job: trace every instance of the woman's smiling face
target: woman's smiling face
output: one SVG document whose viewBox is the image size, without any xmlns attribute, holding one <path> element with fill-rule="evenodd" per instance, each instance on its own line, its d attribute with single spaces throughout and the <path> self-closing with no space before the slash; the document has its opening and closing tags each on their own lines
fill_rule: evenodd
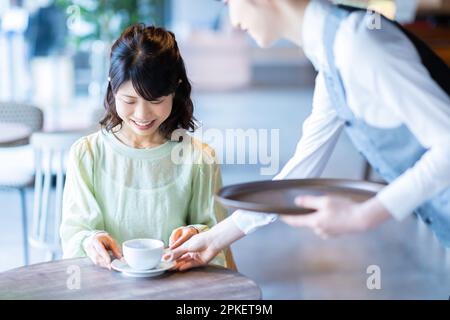
<svg viewBox="0 0 450 320">
<path fill-rule="evenodd" d="M 118 116 L 123 120 L 122 127 L 130 138 L 135 138 L 140 140 L 143 138 L 149 138 L 151 141 L 159 137 L 158 127 L 170 116 L 172 110 L 173 94 L 161 97 L 154 101 L 148 101 L 138 95 L 131 81 L 125 81 L 119 88 L 115 96 L 115 105 Z"/>
</svg>

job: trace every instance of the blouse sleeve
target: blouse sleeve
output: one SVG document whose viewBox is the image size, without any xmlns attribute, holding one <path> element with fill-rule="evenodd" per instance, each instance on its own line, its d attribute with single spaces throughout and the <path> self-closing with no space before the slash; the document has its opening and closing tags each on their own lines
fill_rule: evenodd
<svg viewBox="0 0 450 320">
<path fill-rule="evenodd" d="M 215 196 L 222 187 L 222 180 L 220 168 L 215 158 L 208 153 L 203 152 L 203 160 L 198 164 L 194 164 L 194 173 L 192 185 L 192 195 L 189 207 L 188 222 L 189 225 L 194 227 L 201 232 L 205 231 L 211 228 L 216 224 L 226 218 L 227 214 L 227 210 L 215 200 Z M 213 261 L 212 263 L 225 266 L 224 252 L 221 252 Z"/>
<path fill-rule="evenodd" d="M 63 257 L 68 258 L 77 257 L 86 255 L 84 247 L 86 240 L 97 233 L 104 232 L 104 223 L 102 214 L 99 206 L 96 200 L 93 185 L 93 156 L 87 140 L 83 138 L 76 142 L 70 149 L 66 175 L 66 179 L 63 196 L 62 215 L 62 220 L 60 230 L 60 235 L 62 243 Z"/>
</svg>

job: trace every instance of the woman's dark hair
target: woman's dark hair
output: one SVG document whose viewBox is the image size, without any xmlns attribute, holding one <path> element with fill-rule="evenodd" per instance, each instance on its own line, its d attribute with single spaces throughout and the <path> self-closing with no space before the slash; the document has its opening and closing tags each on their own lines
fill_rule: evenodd
<svg viewBox="0 0 450 320">
<path fill-rule="evenodd" d="M 173 104 L 171 114 L 159 127 L 160 132 L 165 138 L 169 138 L 174 130 L 182 128 L 191 131 L 195 130 L 195 119 L 193 115 L 193 104 L 191 98 L 191 86 L 187 77 L 184 62 L 180 54 L 174 34 L 162 28 L 140 24 L 136 24 L 127 28 L 112 46 L 108 88 L 104 102 L 106 113 L 99 123 L 109 132 L 115 127 L 122 124 L 122 120 L 117 114 L 114 95 L 122 84 L 130 80 L 137 93 L 143 98 L 149 101 L 154 101 L 161 97 L 174 93 Z"/>
</svg>

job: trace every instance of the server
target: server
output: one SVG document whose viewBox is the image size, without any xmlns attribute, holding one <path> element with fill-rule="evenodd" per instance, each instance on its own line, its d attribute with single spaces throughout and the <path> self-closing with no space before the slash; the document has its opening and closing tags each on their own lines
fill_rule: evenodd
<svg viewBox="0 0 450 320">
<path fill-rule="evenodd" d="M 275 179 L 319 177 L 340 135 L 345 130 L 355 146 L 389 184 L 374 198 L 360 204 L 341 198 L 319 197 L 297 198 L 298 205 L 318 209 L 315 214 L 304 216 L 282 217 L 290 225 L 310 228 L 323 237 L 368 230 L 391 218 L 401 220 L 415 212 L 429 225 L 444 246 L 450 247 L 450 72 L 448 66 L 442 61 L 424 44 L 396 23 L 376 16 L 372 13 L 345 6 L 337 6 L 326 0 L 307 1 L 243 0 L 228 0 L 232 24 L 246 30 L 264 48 L 280 38 L 285 38 L 302 47 L 318 72 L 311 114 L 304 124 L 303 133 L 294 155 Z M 193 238 L 175 251 L 177 256 L 187 252 L 185 265 L 182 269 L 206 263 L 218 250 L 245 235 L 275 220 L 277 216 L 240 211 L 236 211 L 232 216 L 208 232 Z"/>
</svg>

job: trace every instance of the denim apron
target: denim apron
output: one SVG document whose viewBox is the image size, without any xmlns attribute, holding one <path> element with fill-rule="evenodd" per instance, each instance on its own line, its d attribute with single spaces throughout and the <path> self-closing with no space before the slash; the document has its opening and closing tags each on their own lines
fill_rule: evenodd
<svg viewBox="0 0 450 320">
<path fill-rule="evenodd" d="M 359 9 L 343 6 L 332 6 L 326 19 L 323 37 L 327 63 L 327 70 L 323 70 L 327 89 L 330 96 L 334 101 L 338 116 L 345 121 L 345 130 L 355 146 L 367 159 L 371 165 L 383 179 L 390 183 L 410 168 L 420 159 L 427 149 L 420 144 L 408 128 L 403 124 L 394 128 L 378 128 L 370 125 L 363 120 L 356 117 L 347 105 L 345 91 L 341 77 L 335 63 L 333 48 L 337 31 L 341 22 L 352 12 Z M 420 206 L 414 212 L 432 229 L 436 236 L 444 246 L 450 247 L 450 186 Z M 421 58 L 423 64 L 437 84 L 450 95 L 450 72 L 448 66 L 433 53 L 422 41 L 415 37 L 398 24 L 384 18 L 383 23 L 394 23 L 399 27 L 415 46 Z"/>
</svg>

